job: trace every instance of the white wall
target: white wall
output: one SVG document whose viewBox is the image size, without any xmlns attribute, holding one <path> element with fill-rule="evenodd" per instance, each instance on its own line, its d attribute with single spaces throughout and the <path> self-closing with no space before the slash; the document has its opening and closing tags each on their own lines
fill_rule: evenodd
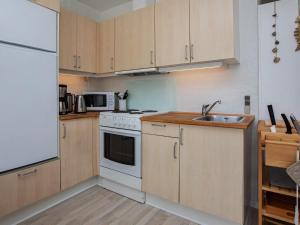
<svg viewBox="0 0 300 225">
<path fill-rule="evenodd" d="M 274 40 L 271 35 L 273 31 L 272 26 L 274 21 L 272 17 L 273 11 L 273 3 L 271 3 L 259 6 L 259 33 L 260 55 L 260 112 L 259 114 L 261 119 L 269 119 L 267 108 L 267 104 L 273 104 L 277 119 L 281 119 L 280 113 L 295 113 L 296 117 L 300 118 L 300 103 L 299 99 L 300 95 L 300 52 L 295 52 L 296 44 L 293 34 L 295 29 L 295 20 L 297 16 L 298 10 L 297 0 L 281 0 L 278 4 L 278 32 L 280 44 L 279 47 L 279 56 L 281 57 L 281 61 L 278 65 L 273 63 L 273 58 L 272 49 L 274 46 Z"/>
</svg>

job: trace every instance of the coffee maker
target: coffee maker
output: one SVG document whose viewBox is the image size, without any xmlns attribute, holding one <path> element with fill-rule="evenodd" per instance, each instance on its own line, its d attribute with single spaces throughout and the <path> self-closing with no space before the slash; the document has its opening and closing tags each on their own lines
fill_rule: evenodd
<svg viewBox="0 0 300 225">
<path fill-rule="evenodd" d="M 59 84 L 59 113 L 60 115 L 64 115 L 68 113 L 67 110 L 67 96 L 66 98 L 67 90 L 67 85 L 65 85 L 61 84 L 60 86 Z"/>
</svg>

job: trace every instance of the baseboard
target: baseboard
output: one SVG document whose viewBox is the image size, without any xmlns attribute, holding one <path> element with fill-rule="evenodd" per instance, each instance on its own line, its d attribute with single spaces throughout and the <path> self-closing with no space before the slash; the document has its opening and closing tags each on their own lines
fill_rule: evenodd
<svg viewBox="0 0 300 225">
<path fill-rule="evenodd" d="M 144 193 L 139 190 L 134 189 L 132 188 L 116 182 L 102 177 L 100 177 L 98 181 L 98 185 L 113 192 L 117 193 L 121 195 L 134 200 L 141 203 L 145 203 L 145 193 Z"/>
<path fill-rule="evenodd" d="M 54 206 L 59 204 L 64 201 L 90 188 L 98 184 L 99 177 L 95 177 L 70 189 L 60 193 L 56 195 L 45 200 L 43 200 L 30 206 L 20 210 L 1 219 L 0 221 L 0 225 L 16 225 L 42 212 Z"/>
<path fill-rule="evenodd" d="M 150 194 L 146 194 L 146 204 L 147 204 L 165 211 L 178 216 L 202 225 L 240 225 L 235 223 L 228 221 L 223 220 L 214 216 L 206 214 L 196 210 L 185 207 L 179 204 L 168 201 Z"/>
</svg>

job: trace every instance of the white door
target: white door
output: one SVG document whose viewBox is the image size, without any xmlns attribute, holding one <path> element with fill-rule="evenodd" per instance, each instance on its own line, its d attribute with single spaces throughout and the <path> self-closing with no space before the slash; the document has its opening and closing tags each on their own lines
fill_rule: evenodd
<svg viewBox="0 0 300 225">
<path fill-rule="evenodd" d="M 0 172 L 9 170 L 52 158 L 58 155 L 58 103 L 57 90 L 57 58 L 56 53 L 52 53 L 34 50 L 10 45 L 0 44 L 0 143 Z"/>
</svg>

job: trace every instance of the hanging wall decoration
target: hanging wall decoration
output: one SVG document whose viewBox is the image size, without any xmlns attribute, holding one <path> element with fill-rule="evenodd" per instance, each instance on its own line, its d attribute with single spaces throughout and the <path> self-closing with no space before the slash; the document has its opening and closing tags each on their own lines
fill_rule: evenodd
<svg viewBox="0 0 300 225">
<path fill-rule="evenodd" d="M 275 64 L 279 63 L 281 59 L 280 60 L 279 53 L 279 47 L 280 41 L 278 40 L 277 25 L 278 14 L 277 11 L 277 3 L 278 2 L 274 1 L 274 11 L 272 17 L 274 18 L 274 22 L 272 26 L 273 28 L 272 36 L 274 37 L 274 48 L 272 50 L 274 57 L 273 61 Z"/>
<path fill-rule="evenodd" d="M 296 46 L 296 51 L 300 51 L 300 0 L 298 0 L 298 4 L 299 14 L 296 20 L 296 22 L 297 26 L 295 30 L 294 35 L 296 39 L 297 47 Z"/>
</svg>

